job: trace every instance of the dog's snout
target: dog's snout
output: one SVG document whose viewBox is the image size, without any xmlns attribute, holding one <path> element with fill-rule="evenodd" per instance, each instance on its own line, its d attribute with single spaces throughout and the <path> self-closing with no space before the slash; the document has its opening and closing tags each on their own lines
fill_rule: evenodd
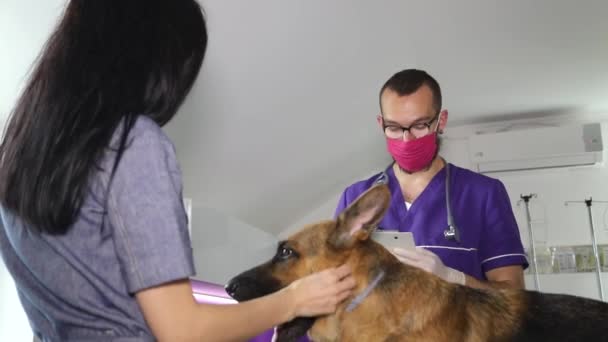
<svg viewBox="0 0 608 342">
<path fill-rule="evenodd" d="M 225 290 L 228 295 L 238 301 L 248 300 L 259 297 L 263 295 L 268 294 L 260 291 L 260 287 L 258 283 L 247 277 L 236 277 L 229 281 L 225 286 Z"/>
<path fill-rule="evenodd" d="M 234 279 L 236 280 L 232 280 L 227 284 L 225 286 L 225 290 L 229 296 L 233 297 L 234 298 L 238 291 L 240 286 L 238 280 Z"/>
<path fill-rule="evenodd" d="M 224 288 L 227 294 L 238 301 L 244 301 L 260 297 L 276 291 L 280 288 L 278 283 L 275 279 L 265 276 L 257 269 L 253 269 L 237 276 L 228 281 Z"/>
</svg>

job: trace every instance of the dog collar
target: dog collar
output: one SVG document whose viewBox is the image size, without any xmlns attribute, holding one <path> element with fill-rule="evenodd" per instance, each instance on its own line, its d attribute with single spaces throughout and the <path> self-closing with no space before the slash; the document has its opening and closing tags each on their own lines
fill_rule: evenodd
<svg viewBox="0 0 608 342">
<path fill-rule="evenodd" d="M 349 303 L 346 309 L 347 313 L 353 311 L 356 307 L 360 305 L 364 299 L 365 299 L 384 277 L 385 273 L 382 269 L 378 274 L 368 286 Z"/>
</svg>

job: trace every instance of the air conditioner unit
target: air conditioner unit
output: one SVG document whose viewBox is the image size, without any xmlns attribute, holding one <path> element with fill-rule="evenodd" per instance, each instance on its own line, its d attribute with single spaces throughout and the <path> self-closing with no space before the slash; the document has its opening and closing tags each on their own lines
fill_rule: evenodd
<svg viewBox="0 0 608 342">
<path fill-rule="evenodd" d="M 470 159 L 479 172 L 484 173 L 510 171 L 589 165 L 601 162 L 603 148 L 601 126 L 598 122 L 591 124 L 580 124 L 528 129 L 475 135 L 469 138 L 469 145 Z"/>
</svg>

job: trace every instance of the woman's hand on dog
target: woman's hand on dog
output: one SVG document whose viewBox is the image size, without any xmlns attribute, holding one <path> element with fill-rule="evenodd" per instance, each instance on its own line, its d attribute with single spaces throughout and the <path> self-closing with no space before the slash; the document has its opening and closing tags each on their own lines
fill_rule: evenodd
<svg viewBox="0 0 608 342">
<path fill-rule="evenodd" d="M 333 268 L 322 271 L 297 280 L 288 286 L 285 290 L 291 304 L 292 310 L 291 320 L 296 317 L 313 316 L 317 316 L 334 312 L 339 304 L 350 295 L 356 283 L 351 274 L 351 270 L 347 265 L 343 265 L 337 268 Z"/>
<path fill-rule="evenodd" d="M 464 273 L 446 266 L 443 263 L 439 257 L 434 253 L 423 248 L 417 248 L 414 250 L 407 250 L 398 248 L 394 248 L 392 252 L 399 260 L 405 264 L 419 268 L 435 275 L 449 282 L 458 284 L 465 285 L 465 277 Z"/>
</svg>

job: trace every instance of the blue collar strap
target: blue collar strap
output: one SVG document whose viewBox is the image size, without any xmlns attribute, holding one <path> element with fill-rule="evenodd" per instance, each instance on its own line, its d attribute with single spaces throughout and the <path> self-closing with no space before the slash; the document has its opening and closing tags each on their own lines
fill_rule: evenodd
<svg viewBox="0 0 608 342">
<path fill-rule="evenodd" d="M 346 309 L 347 312 L 352 312 L 356 307 L 360 305 L 363 301 L 372 291 L 384 277 L 385 273 L 382 269 L 378 274 L 368 286 L 349 303 Z"/>
</svg>

